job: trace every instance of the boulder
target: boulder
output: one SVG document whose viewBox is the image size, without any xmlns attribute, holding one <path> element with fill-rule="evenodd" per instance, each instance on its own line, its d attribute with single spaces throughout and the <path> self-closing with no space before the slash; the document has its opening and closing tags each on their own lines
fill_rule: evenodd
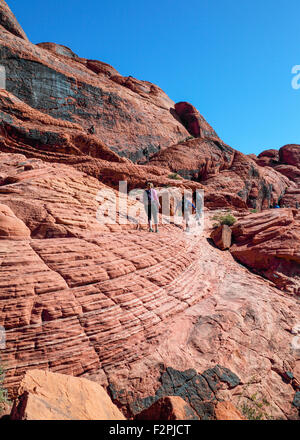
<svg viewBox="0 0 300 440">
<path fill-rule="evenodd" d="M 158 400 L 151 406 L 140 413 L 134 418 L 137 420 L 200 420 L 196 412 L 192 409 L 190 405 L 185 402 L 181 397 L 177 396 L 168 396 Z"/>
<path fill-rule="evenodd" d="M 226 250 L 230 248 L 231 244 L 232 237 L 232 233 L 231 228 L 227 225 L 222 225 L 212 231 L 211 236 L 212 239 L 217 247 L 222 250 Z"/>
<path fill-rule="evenodd" d="M 0 5 L 0 26 L 1 26 L 7 31 L 15 36 L 25 40 L 28 41 L 28 40 L 25 33 L 17 21 L 14 15 L 7 4 L 4 0 L 1 0 Z"/>
<path fill-rule="evenodd" d="M 4 238 L 7 239 L 7 238 L 11 239 L 14 238 L 19 239 L 23 239 L 30 238 L 30 231 L 24 223 L 23 221 L 16 217 L 10 208 L 6 205 L 0 204 L 0 240 Z"/>
<path fill-rule="evenodd" d="M 294 144 L 290 144 L 283 146 L 279 151 L 279 153 L 280 161 L 285 164 L 291 165 L 300 168 L 300 145 Z"/>
<path fill-rule="evenodd" d="M 230 402 L 226 401 L 220 401 L 222 402 L 218 402 L 215 408 L 216 419 L 219 420 L 245 420 L 245 419 L 238 409 Z"/>
<path fill-rule="evenodd" d="M 233 256 L 239 261 L 270 280 L 280 289 L 286 292 L 299 295 L 300 291 L 300 218 L 298 210 L 288 209 L 274 209 L 246 216 L 238 221 L 232 228 L 233 237 L 234 243 L 230 250 Z"/>
<path fill-rule="evenodd" d="M 11 414 L 11 420 L 125 420 L 124 416 L 116 406 L 112 402 L 105 390 L 98 384 L 83 378 L 76 378 L 61 374 L 38 370 L 30 370 L 26 374 L 21 383 L 18 393 L 18 397 L 14 403 Z"/>
<path fill-rule="evenodd" d="M 205 138 L 219 140 L 219 139 L 216 133 L 194 106 L 189 103 L 185 102 L 180 102 L 175 104 L 175 109 L 176 113 L 188 131 L 193 137 L 198 138 Z"/>
</svg>

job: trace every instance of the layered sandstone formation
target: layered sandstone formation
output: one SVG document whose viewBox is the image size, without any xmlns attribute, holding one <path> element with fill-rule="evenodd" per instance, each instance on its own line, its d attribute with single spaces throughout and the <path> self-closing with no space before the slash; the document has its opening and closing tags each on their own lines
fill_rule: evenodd
<svg viewBox="0 0 300 440">
<path fill-rule="evenodd" d="M 261 153 L 256 160 L 259 165 L 271 168 L 275 170 L 288 178 L 292 184 L 288 186 L 279 201 L 281 207 L 300 208 L 300 146 L 295 144 L 288 144 L 277 150 L 266 150 Z"/>
<path fill-rule="evenodd" d="M 287 190 L 296 191 L 296 184 L 278 170 L 258 165 L 253 159 L 231 148 L 219 140 L 199 139 L 190 140 L 170 147 L 154 155 L 150 160 L 150 164 L 160 167 L 167 168 L 185 178 L 201 183 L 205 190 L 205 205 L 211 208 L 222 208 L 226 207 L 241 210 L 252 208 L 259 210 L 269 208 L 278 202 L 284 195 Z"/>
<path fill-rule="evenodd" d="M 241 262 L 247 266 L 273 281 L 276 286 L 285 292 L 300 294 L 300 211 L 285 208 L 267 211 L 257 214 L 249 215 L 238 221 L 233 227 L 234 244 L 231 248 L 231 253 Z"/>
<path fill-rule="evenodd" d="M 172 402 L 169 414 L 178 414 L 174 402 L 181 398 L 180 414 L 187 408 L 200 419 L 218 419 L 226 411 L 236 418 L 239 413 L 223 402 L 230 402 L 245 415 L 259 412 L 256 417 L 297 418 L 299 405 L 299 351 L 296 341 L 300 318 L 294 293 L 299 293 L 299 214 L 293 209 L 270 211 L 249 215 L 249 208 L 264 209 L 276 203 L 298 198 L 298 146 L 286 146 L 280 153 L 270 152 L 260 158 L 246 156 L 224 144 L 197 111 L 187 103 L 174 104 L 159 88 L 147 82 L 123 77 L 110 66 L 99 61 L 80 58 L 68 48 L 51 43 L 31 44 L 11 14 L 6 4 L 1 0 L 0 17 L 0 63 L 6 67 L 8 89 L 0 91 L 0 324 L 5 327 L 7 343 L 0 356 L 6 366 L 6 385 L 11 397 L 16 397 L 25 372 L 36 369 L 88 378 L 105 388 L 126 417 L 135 418 L 142 412 Z M 169 187 L 197 189 L 204 188 L 207 208 L 236 209 L 239 220 L 232 229 L 234 242 L 230 253 L 213 247 L 210 240 L 214 213 L 205 210 L 205 228 L 201 234 L 185 234 L 181 226 L 165 222 L 158 235 L 146 233 L 146 221 L 136 222 L 137 209 L 143 211 L 143 205 L 118 190 L 119 181 L 127 181 L 129 189 L 145 187 L 146 179 L 163 188 L 167 195 Z M 38 396 L 31 396 L 33 409 Z M 145 164 L 135 164 L 129 159 L 140 160 Z M 257 394 L 256 404 L 250 397 Z"/>
</svg>

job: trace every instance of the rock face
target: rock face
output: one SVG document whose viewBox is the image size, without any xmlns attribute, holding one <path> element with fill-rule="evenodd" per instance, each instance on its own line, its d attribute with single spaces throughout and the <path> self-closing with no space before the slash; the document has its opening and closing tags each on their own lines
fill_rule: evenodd
<svg viewBox="0 0 300 440">
<path fill-rule="evenodd" d="M 169 177 L 170 173 L 168 169 L 164 169 L 152 166 L 139 166 L 113 152 L 95 136 L 87 133 L 78 125 L 62 120 L 58 120 L 32 108 L 5 90 L 0 90 L 0 112 L 2 116 L 0 123 L 0 151 L 25 154 L 27 158 L 33 158 L 34 160 L 29 160 L 24 157 L 19 160 L 20 166 L 16 160 L 16 169 L 10 168 L 8 176 L 5 169 L 3 161 L 1 161 L 0 179 L 0 185 L 17 182 L 24 177 L 29 178 L 28 167 L 39 166 L 37 159 L 41 159 L 51 162 L 58 162 L 71 165 L 75 168 L 98 179 L 110 186 L 119 189 L 119 181 L 127 181 L 129 189 L 145 187 L 147 181 L 151 180 L 156 186 L 181 186 L 193 187 L 189 182 L 175 182 Z M 203 187 L 199 184 L 194 184 L 194 187 Z M 38 173 L 43 174 L 42 169 Z M 33 170 L 32 175 L 37 174 Z M 27 171 L 23 175 L 22 171 Z"/>
<path fill-rule="evenodd" d="M 271 167 L 288 178 L 290 183 L 287 187 L 286 190 L 279 201 L 281 207 L 300 208 L 300 145 L 292 144 L 283 146 L 280 150 L 268 150 L 264 151 L 258 156 L 257 163 L 261 166 Z"/>
<path fill-rule="evenodd" d="M 86 132 L 92 128 L 95 136 L 118 154 L 129 157 L 133 160 L 144 158 L 160 149 L 186 138 L 189 134 L 175 114 L 174 104 L 160 88 L 146 81 L 140 81 L 130 77 L 124 78 L 112 67 L 98 61 L 80 58 L 66 47 L 47 43 L 36 45 L 30 43 L 12 15 L 5 2 L 1 0 L 0 22 L 3 26 L 0 30 L 0 64 L 6 68 L 6 89 L 32 108 L 42 111 L 54 118 L 77 124 Z"/>
<path fill-rule="evenodd" d="M 16 36 L 25 40 L 28 41 L 28 40 L 23 30 L 17 21 L 14 15 L 11 11 L 7 4 L 4 0 L 0 0 L 0 26 L 10 33 L 11 33 Z"/>
<path fill-rule="evenodd" d="M 221 225 L 221 226 L 213 230 L 211 237 L 217 247 L 222 250 L 226 250 L 230 248 L 231 244 L 232 236 L 232 232 L 229 226 L 225 225 Z"/>
<path fill-rule="evenodd" d="M 32 370 L 27 372 L 21 383 L 19 390 L 19 396 L 14 405 L 11 414 L 11 420 L 125 420 L 125 418 L 119 410 L 111 401 L 104 389 L 99 385 L 83 378 L 75 378 L 70 376 L 38 370 Z"/>
<path fill-rule="evenodd" d="M 233 226 L 232 230 L 235 244 L 231 247 L 231 253 L 241 262 L 274 282 L 276 286 L 286 292 L 300 294 L 300 214 L 297 210 L 287 209 L 274 209 L 258 214 L 254 214 L 247 216 L 240 220 Z"/>
<path fill-rule="evenodd" d="M 198 111 L 197 109 L 190 104 L 186 102 L 180 102 L 175 105 L 175 110 L 183 124 L 191 135 L 196 138 L 203 138 L 219 140 L 218 136 L 211 126 L 207 123 L 203 117 Z"/>
<path fill-rule="evenodd" d="M 293 301 L 236 263 L 230 255 L 212 247 L 207 241 L 209 229 L 196 239 L 188 236 L 177 226 L 161 225 L 160 234 L 149 234 L 142 229 L 138 232 L 134 223 L 122 224 L 121 219 L 127 215 L 122 204 L 117 207 L 115 224 L 104 224 L 97 222 L 97 213 L 103 199 L 96 196 L 101 189 L 113 208 L 115 192 L 97 180 L 67 165 L 45 163 L 39 159 L 26 159 L 21 155 L 2 153 L 2 174 L 6 183 L 0 187 L 0 204 L 8 206 L 30 231 L 31 238 L 20 240 L 0 239 L 0 324 L 6 328 L 6 349 L 0 356 L 7 367 L 6 384 L 11 396 L 15 396 L 24 373 L 34 368 L 89 378 L 108 388 L 115 403 L 130 417 L 148 408 L 159 398 L 174 395 L 184 397 L 201 418 L 214 418 L 214 403 L 202 397 L 205 389 L 200 387 L 196 394 L 191 380 L 187 389 L 182 381 L 181 393 L 171 392 L 175 377 L 185 377 L 177 373 L 191 369 L 194 378 L 218 364 L 239 375 L 241 382 L 233 387 L 219 380 L 216 399 L 232 401 L 238 408 L 248 390 L 248 381 L 259 374 L 259 381 L 249 386 L 250 392 L 260 391 L 272 403 L 269 412 L 277 417 L 292 417 L 296 408 L 292 403 L 295 393 L 291 384 L 284 383 L 281 376 L 271 368 L 276 364 L 276 371 L 294 371 L 296 364 L 295 352 L 290 350 L 288 341 L 292 339 L 287 330 L 300 322 Z M 168 368 L 173 368 L 175 376 L 171 382 L 165 381 L 170 377 Z"/>
<path fill-rule="evenodd" d="M 235 150 L 218 140 L 212 140 L 194 139 L 172 146 L 154 155 L 149 162 L 153 165 L 166 168 L 179 174 L 183 177 L 194 181 L 201 182 L 205 190 L 205 205 L 210 208 L 222 208 L 227 207 L 242 210 L 249 208 L 264 209 L 271 207 L 281 199 L 288 187 L 295 188 L 295 184 L 282 174 L 274 169 L 259 166 L 253 159 Z"/>
<path fill-rule="evenodd" d="M 243 420 L 245 419 L 242 415 L 239 410 L 237 410 L 231 402 L 219 402 L 216 406 L 215 411 L 217 420 Z"/>
<path fill-rule="evenodd" d="M 143 411 L 134 418 L 137 420 L 199 420 L 199 418 L 195 412 L 181 397 L 177 396 L 168 396 L 158 400 L 149 408 Z"/>
<path fill-rule="evenodd" d="M 220 389 L 233 389 L 239 385 L 240 381 L 239 377 L 228 369 L 218 365 L 205 371 L 201 374 L 197 374 L 195 370 L 191 369 L 184 371 L 179 371 L 169 367 L 161 376 L 160 381 L 161 385 L 156 391 L 155 395 L 134 401 L 127 409 L 127 414 L 136 418 L 149 417 L 160 410 L 162 416 L 164 410 L 162 406 L 170 396 L 175 396 L 179 397 L 189 405 L 184 409 L 184 413 L 192 417 L 196 416 L 201 419 L 210 420 L 215 419 L 215 407 L 218 395 Z M 123 396 L 110 385 L 110 392 L 114 401 L 117 401 L 119 405 Z M 170 414 L 170 405 L 166 405 L 169 407 L 168 413 Z M 193 412 L 189 411 L 189 408 L 193 408 Z"/>
<path fill-rule="evenodd" d="M 24 238 L 22 239 L 30 238 L 30 231 L 22 221 L 16 217 L 9 207 L 5 205 L 0 204 L 0 238 Z"/>
</svg>

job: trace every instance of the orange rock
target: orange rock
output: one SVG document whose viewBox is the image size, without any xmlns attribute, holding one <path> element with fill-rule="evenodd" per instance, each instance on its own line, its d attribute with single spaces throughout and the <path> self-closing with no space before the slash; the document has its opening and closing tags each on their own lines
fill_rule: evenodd
<svg viewBox="0 0 300 440">
<path fill-rule="evenodd" d="M 167 396 L 156 401 L 152 406 L 147 409 L 143 411 L 134 418 L 137 420 L 199 420 L 199 417 L 191 407 L 191 406 L 184 401 L 181 397 L 177 396 Z"/>
<path fill-rule="evenodd" d="M 28 40 L 23 30 L 17 21 L 14 15 L 7 4 L 4 0 L 1 0 L 0 7 L 0 26 L 1 26 L 7 31 L 18 37 L 28 41 Z"/>
<path fill-rule="evenodd" d="M 219 420 L 245 420 L 245 419 L 240 412 L 231 402 L 227 401 L 222 401 L 224 402 L 218 402 L 218 403 L 215 408 L 216 419 Z"/>
<path fill-rule="evenodd" d="M 226 250 L 230 248 L 231 244 L 232 233 L 231 228 L 227 225 L 221 225 L 221 226 L 213 230 L 211 234 L 211 237 L 218 248 L 222 250 Z"/>
<path fill-rule="evenodd" d="M 23 221 L 17 218 L 9 207 L 0 203 L 0 239 L 7 238 L 24 238 L 22 239 L 30 238 L 30 231 L 24 223 Z"/>
<path fill-rule="evenodd" d="M 19 390 L 19 395 L 14 404 L 11 414 L 11 420 L 125 420 L 125 418 L 118 408 L 114 405 L 105 390 L 98 384 L 83 378 L 76 378 L 61 374 L 37 370 L 30 370 L 26 374 L 21 383 Z"/>
<path fill-rule="evenodd" d="M 300 294 L 300 216 L 298 211 L 290 209 L 273 209 L 261 213 L 248 215 L 238 221 L 232 228 L 234 243 L 230 250 L 233 256 L 242 263 L 261 274 L 272 281 L 276 286 L 286 292 Z"/>
</svg>

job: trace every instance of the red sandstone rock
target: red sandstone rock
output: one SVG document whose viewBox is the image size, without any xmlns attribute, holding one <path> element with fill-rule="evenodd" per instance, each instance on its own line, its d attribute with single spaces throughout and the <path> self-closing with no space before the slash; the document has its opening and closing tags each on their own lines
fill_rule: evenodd
<svg viewBox="0 0 300 440">
<path fill-rule="evenodd" d="M 292 144 L 291 144 L 283 146 L 279 151 L 279 155 L 280 159 L 281 162 L 286 164 L 295 166 L 299 168 L 300 168 L 300 145 Z"/>
<path fill-rule="evenodd" d="M 231 244 L 231 240 L 232 234 L 230 227 L 226 225 L 223 225 L 213 230 L 211 234 L 211 237 L 218 248 L 222 250 L 226 250 L 230 248 Z"/>
<path fill-rule="evenodd" d="M 170 147 L 163 151 L 153 156 L 150 161 L 150 164 L 166 168 L 173 172 L 177 172 L 182 176 L 197 181 L 201 181 L 216 175 L 222 171 L 230 168 L 234 157 L 234 150 L 220 141 L 215 141 L 199 139 L 193 139 Z"/>
<path fill-rule="evenodd" d="M 180 119 L 171 101 L 159 88 L 146 82 L 121 77 L 111 67 L 99 62 L 79 58 L 67 48 L 57 45 L 34 46 L 1 27 L 1 63 L 7 68 L 9 92 L 2 92 L 0 98 L 2 116 L 0 149 L 7 153 L 0 156 L 0 203 L 9 207 L 30 230 L 32 239 L 17 240 L 0 239 L 0 324 L 6 328 L 7 346 L 2 356 L 7 368 L 6 385 L 13 397 L 25 371 L 35 368 L 89 377 L 108 387 L 124 411 L 138 407 L 140 399 L 152 397 L 159 387 L 161 373 L 169 366 L 181 371 L 193 368 L 202 372 L 218 363 L 241 375 L 241 383 L 233 388 L 218 382 L 216 397 L 237 404 L 248 393 L 260 393 L 271 402 L 269 412 L 273 417 L 294 418 L 297 410 L 291 405 L 295 392 L 291 383 L 284 382 L 278 371 L 298 371 L 296 351 L 292 347 L 292 330 L 300 319 L 294 298 L 285 294 L 299 289 L 298 213 L 281 211 L 255 220 L 245 217 L 237 235 L 244 238 L 234 243 L 236 258 L 266 277 L 278 276 L 274 283 L 255 275 L 236 262 L 229 253 L 221 253 L 208 243 L 209 227 L 199 237 L 187 236 L 179 227 L 163 225 L 158 235 L 135 230 L 136 224 L 123 225 L 121 220 L 128 214 L 119 206 L 115 225 L 104 225 L 97 222 L 96 213 L 100 203 L 96 200 L 99 190 L 107 193 L 112 203 L 113 195 L 107 185 L 116 189 L 119 180 L 128 180 L 131 189 L 150 179 L 157 185 L 172 185 L 191 188 L 202 187 L 198 182 L 170 179 L 171 168 L 203 183 L 211 208 L 229 206 L 244 210 L 250 207 L 265 208 L 280 198 L 292 197 L 298 183 L 269 167 L 259 167 L 252 157 L 242 155 L 221 142 L 189 104 L 184 105 L 189 117 Z M 176 145 L 190 135 L 181 122 L 188 123 L 191 115 L 192 126 L 208 131 L 199 135 L 206 137 Z M 135 159 L 148 158 L 153 152 L 165 149 L 148 166 L 137 166 L 116 153 Z M 293 167 L 296 162 L 294 148 L 286 148 L 288 158 L 293 151 Z M 43 85 L 31 81 L 37 74 L 43 78 Z M 211 401 L 205 410 L 211 418 Z M 192 159 L 184 152 L 190 146 Z"/>
<path fill-rule="evenodd" d="M 2 23 L 9 23 L 9 32 L 3 28 L 0 29 L 1 63 L 6 69 L 7 79 L 7 91 L 12 93 L 32 108 L 43 112 L 55 118 L 79 125 L 84 132 L 92 131 L 98 143 L 104 143 L 114 151 L 135 161 L 147 157 L 157 151 L 188 137 L 189 133 L 175 114 L 174 103 L 160 88 L 146 81 L 140 81 L 131 77 L 123 78 L 111 66 L 96 60 L 89 60 L 79 57 L 68 48 L 50 43 L 32 44 L 27 40 L 15 36 L 22 33 L 16 25 L 12 26 L 10 13 L 4 14 L 8 9 L 3 0 Z"/>
<path fill-rule="evenodd" d="M 150 161 L 151 165 L 163 167 L 180 174 L 184 178 L 200 182 L 205 187 L 205 205 L 210 208 L 223 208 L 228 207 L 240 209 L 255 208 L 260 209 L 272 207 L 283 195 L 288 186 L 294 185 L 289 179 L 271 168 L 258 166 L 254 160 L 218 141 L 195 139 L 168 148 L 152 157 Z"/>
<path fill-rule="evenodd" d="M 218 402 L 215 409 L 216 417 L 217 420 L 243 420 L 245 419 L 240 412 L 231 402 L 225 401 L 223 402 Z"/>
<path fill-rule="evenodd" d="M 216 140 L 220 140 L 216 133 L 212 128 L 205 120 L 201 114 L 196 110 L 194 106 L 186 102 L 180 102 L 175 105 L 175 109 L 176 113 L 179 117 L 183 124 L 191 135 L 196 138 L 204 138 Z"/>
<path fill-rule="evenodd" d="M 168 396 L 160 399 L 147 409 L 143 411 L 134 418 L 137 420 L 199 420 L 198 416 L 195 412 L 181 397 L 177 396 Z"/>
<path fill-rule="evenodd" d="M 75 378 L 70 376 L 38 370 L 30 370 L 26 374 L 21 383 L 18 393 L 19 393 L 12 409 L 11 416 L 11 420 L 125 420 L 125 417 L 113 403 L 103 388 L 99 385 L 83 378 Z"/>
<path fill-rule="evenodd" d="M 270 150 L 265 150 L 262 152 L 257 156 L 259 159 L 264 157 L 268 157 L 273 159 L 276 162 L 280 161 L 279 160 L 279 151 L 275 149 L 268 149 Z"/>
<path fill-rule="evenodd" d="M 232 230 L 235 244 L 231 247 L 231 253 L 242 263 L 273 281 L 276 286 L 287 292 L 299 294 L 300 292 L 300 217 L 297 212 L 290 209 L 275 209 L 258 214 L 252 214 L 241 219 L 233 226 Z"/>
<path fill-rule="evenodd" d="M 17 21 L 14 15 L 7 4 L 4 0 L 0 0 L 0 26 L 1 26 L 7 31 L 13 34 L 13 35 L 28 41 L 26 36 L 23 30 Z"/>
<path fill-rule="evenodd" d="M 22 239 L 30 238 L 30 231 L 22 221 L 16 217 L 12 211 L 8 206 L 0 204 L 0 239 L 7 238 L 24 238 Z"/>
<path fill-rule="evenodd" d="M 292 328 L 299 320 L 292 298 L 286 298 L 260 278 L 248 272 L 233 260 L 229 253 L 221 253 L 208 244 L 206 233 L 197 240 L 193 236 L 188 241 L 185 234 L 175 226 L 162 226 L 159 235 L 135 230 L 135 226 L 121 225 L 119 220 L 124 214 L 120 208 L 117 214 L 117 224 L 110 227 L 98 224 L 95 218 L 99 203 L 94 199 L 99 190 L 106 188 L 102 183 L 66 165 L 45 163 L 37 159 L 26 159 L 33 169 L 25 172 L 26 160 L 22 155 L 3 154 L 0 172 L 6 175 L 29 174 L 30 178 L 22 178 L 14 183 L 0 186 L 0 203 L 9 206 L 31 231 L 31 240 L 0 240 L 0 324 L 6 328 L 7 346 L 0 356 L 7 366 L 6 384 L 11 396 L 15 396 L 24 372 L 33 368 L 49 369 L 53 372 L 90 376 L 104 386 L 113 385 L 119 390 L 124 389 L 126 401 L 119 404 L 124 411 L 139 398 L 152 395 L 160 385 L 158 371 L 163 363 L 179 370 L 193 368 L 203 371 L 217 362 L 241 374 L 244 384 L 257 372 L 258 364 L 261 383 L 257 386 L 275 402 L 270 410 L 275 416 L 286 417 L 294 413 L 289 403 L 294 397 L 292 386 L 283 384 L 281 377 L 271 371 L 272 364 L 265 361 L 266 357 L 289 363 L 289 369 L 293 371 L 295 359 L 287 343 L 286 327 Z M 222 399 L 236 402 L 233 393 L 225 389 L 220 391 Z M 277 321 L 284 311 L 284 322 Z M 250 316 L 256 316 L 252 328 Z M 269 344 L 270 337 L 277 352 Z"/>
</svg>

